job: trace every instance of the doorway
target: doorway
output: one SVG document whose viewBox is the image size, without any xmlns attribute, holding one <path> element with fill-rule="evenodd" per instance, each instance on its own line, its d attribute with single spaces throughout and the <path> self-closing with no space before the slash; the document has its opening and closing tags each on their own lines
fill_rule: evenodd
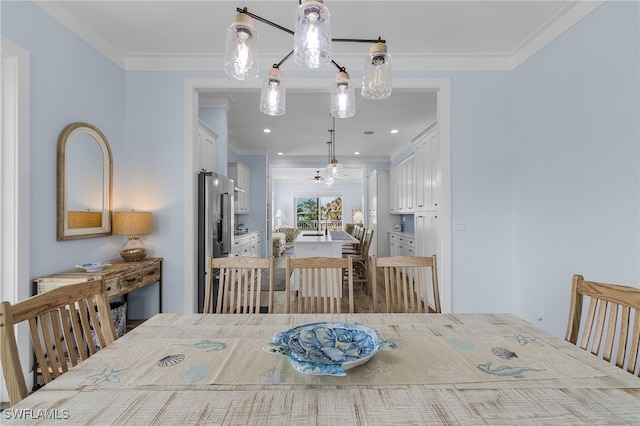
<svg viewBox="0 0 640 426">
<path fill-rule="evenodd" d="M 30 297 L 29 274 L 29 104 L 29 61 L 28 52 L 7 39 L 2 38 L 0 54 L 0 102 L 2 143 L 0 147 L 0 230 L 0 241 L 2 245 L 0 260 L 0 269 L 2 277 L 0 281 L 0 299 L 15 302 Z M 31 352 L 27 324 L 20 324 L 15 332 L 22 366 L 27 370 L 31 364 L 29 360 Z M 4 380 L 0 371 L 0 401 L 8 401 Z M 24 371 L 27 380 L 33 376 Z M 30 388 L 33 383 L 26 383 Z"/>
<path fill-rule="evenodd" d="M 450 178 L 451 94 L 450 79 L 445 78 L 429 79 L 399 79 L 394 81 L 394 88 L 410 90 L 435 92 L 437 97 L 437 118 L 440 135 L 441 149 L 439 154 L 442 167 L 442 202 L 440 227 L 442 238 L 439 242 L 442 266 L 439 272 L 441 284 L 441 299 L 443 312 L 451 312 L 451 185 Z M 236 90 L 247 90 L 247 85 L 227 78 L 206 79 L 186 79 L 185 84 L 185 142 L 185 182 L 189 185 L 196 171 L 193 161 L 193 142 L 197 128 L 198 108 L 198 95 L 199 91 L 214 92 L 222 94 Z M 195 253 L 194 237 L 195 233 L 195 184 L 185 190 L 185 265 L 193 264 Z M 289 89 L 322 90 L 325 83 L 321 80 L 293 79 L 287 82 Z M 195 312 L 194 290 L 185 285 L 185 312 Z M 185 267 L 185 283 L 194 282 L 196 269 L 194 264 L 192 268 Z M 272 197 L 269 190 L 265 211 L 270 211 L 272 204 Z M 270 229 L 270 215 L 265 215 L 266 229 Z M 272 168 L 271 158 L 267 154 L 268 170 Z M 269 175 L 267 176 L 267 187 L 272 188 Z M 277 167 L 284 167 L 281 163 Z"/>
</svg>

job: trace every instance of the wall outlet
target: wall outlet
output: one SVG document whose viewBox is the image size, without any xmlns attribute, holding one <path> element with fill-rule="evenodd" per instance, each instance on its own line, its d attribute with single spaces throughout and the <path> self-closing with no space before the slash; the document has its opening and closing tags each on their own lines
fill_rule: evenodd
<svg viewBox="0 0 640 426">
<path fill-rule="evenodd" d="M 456 231 L 464 231 L 465 229 L 465 223 L 464 219 L 454 219 L 453 224 L 453 230 Z"/>
</svg>

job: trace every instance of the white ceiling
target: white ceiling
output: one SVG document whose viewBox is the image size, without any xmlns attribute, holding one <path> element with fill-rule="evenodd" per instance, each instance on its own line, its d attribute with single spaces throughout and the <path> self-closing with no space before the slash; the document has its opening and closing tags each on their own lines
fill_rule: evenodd
<svg viewBox="0 0 640 426">
<path fill-rule="evenodd" d="M 325 0 L 331 13 L 333 38 L 385 38 L 393 61 L 394 79 L 410 79 L 418 71 L 453 71 L 512 70 L 598 6 L 603 1 L 483 1 L 427 1 Z M 226 29 L 239 7 L 292 30 L 298 0 L 216 1 L 157 1 L 36 1 L 38 5 L 126 70 L 173 70 L 216 71 L 215 77 L 220 78 Z M 320 70 L 303 70 L 290 59 L 281 66 L 284 78 L 294 79 L 298 83 L 287 91 L 287 113 L 280 117 L 265 116 L 257 110 L 261 81 L 225 83 L 220 89 L 207 88 L 201 95 L 201 105 L 215 105 L 222 97 L 229 106 L 229 143 L 240 154 L 268 153 L 270 158 L 284 158 L 296 161 L 327 158 L 328 129 L 332 126 L 328 110 L 330 82 L 335 78 L 336 67 L 328 66 Z M 388 161 L 390 154 L 408 144 L 421 133 L 436 114 L 435 94 L 412 90 L 406 83 L 401 90 L 396 88 L 388 100 L 368 101 L 357 95 L 355 118 L 336 120 L 336 153 L 339 161 Z M 261 76 L 292 49 L 292 36 L 260 22 L 255 22 L 260 35 Z M 350 72 L 355 83 L 360 81 L 364 57 L 370 45 L 358 43 L 334 43 L 334 60 Z M 393 127 L 400 131 L 396 136 L 388 133 Z M 261 133 L 264 127 L 271 128 L 272 134 Z M 355 150 L 362 152 L 360 158 L 353 155 Z M 308 78 L 310 89 L 303 87 Z M 280 150 L 285 156 L 274 157 Z M 374 131 L 366 137 L 364 131 Z"/>
</svg>

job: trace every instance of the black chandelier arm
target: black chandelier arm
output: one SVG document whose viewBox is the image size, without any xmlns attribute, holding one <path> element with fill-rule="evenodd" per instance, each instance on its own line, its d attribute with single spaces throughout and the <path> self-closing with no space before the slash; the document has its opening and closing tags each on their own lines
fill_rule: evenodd
<svg viewBox="0 0 640 426">
<path fill-rule="evenodd" d="M 247 8 L 243 8 L 236 8 L 237 13 L 242 13 L 254 19 L 264 23 L 292 35 L 294 35 L 294 31 L 279 25 L 266 19 L 252 13 L 248 12 Z"/>
<path fill-rule="evenodd" d="M 236 8 L 236 12 L 245 14 L 250 17 L 280 30 L 292 35 L 294 35 L 294 31 L 259 16 L 248 11 L 247 7 L 242 8 Z M 332 42 L 340 42 L 363 43 L 386 43 L 386 40 L 382 39 L 379 36 L 378 39 L 363 39 L 341 38 L 332 38 Z"/>
<path fill-rule="evenodd" d="M 293 55 L 294 51 L 293 50 L 287 54 L 281 61 L 276 64 L 273 65 L 273 68 L 278 68 L 285 62 Z"/>
<path fill-rule="evenodd" d="M 332 42 L 340 42 L 359 43 L 366 43 L 370 44 L 377 43 L 386 43 L 386 40 L 379 37 L 377 38 L 379 39 L 362 39 L 340 38 L 332 38 Z"/>
<path fill-rule="evenodd" d="M 331 59 L 331 63 L 340 71 L 338 72 L 346 72 L 346 68 L 339 65 L 335 60 Z"/>
</svg>

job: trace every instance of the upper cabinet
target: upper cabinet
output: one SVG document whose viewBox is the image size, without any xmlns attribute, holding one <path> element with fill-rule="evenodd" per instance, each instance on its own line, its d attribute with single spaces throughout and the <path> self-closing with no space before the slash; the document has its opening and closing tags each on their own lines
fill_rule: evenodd
<svg viewBox="0 0 640 426">
<path fill-rule="evenodd" d="M 228 163 L 228 177 L 234 180 L 236 190 L 234 193 L 234 210 L 236 214 L 249 214 L 250 198 L 250 170 L 246 165 L 236 162 Z"/>
<path fill-rule="evenodd" d="M 215 142 L 217 138 L 217 134 L 202 122 L 200 120 L 198 127 L 196 139 L 196 145 L 194 151 L 194 155 L 199 155 L 195 164 L 199 164 L 198 171 L 214 171 L 215 165 Z"/>
<path fill-rule="evenodd" d="M 441 179 L 440 146 L 438 129 L 435 125 L 416 145 L 415 156 L 415 181 L 416 185 L 415 190 L 415 211 L 433 211 L 439 209 L 441 194 Z"/>
<path fill-rule="evenodd" d="M 390 168 L 389 203 L 389 212 L 392 214 L 412 214 L 415 210 L 415 206 L 414 199 L 415 195 L 414 186 L 414 155 L 411 156 Z"/>
</svg>

